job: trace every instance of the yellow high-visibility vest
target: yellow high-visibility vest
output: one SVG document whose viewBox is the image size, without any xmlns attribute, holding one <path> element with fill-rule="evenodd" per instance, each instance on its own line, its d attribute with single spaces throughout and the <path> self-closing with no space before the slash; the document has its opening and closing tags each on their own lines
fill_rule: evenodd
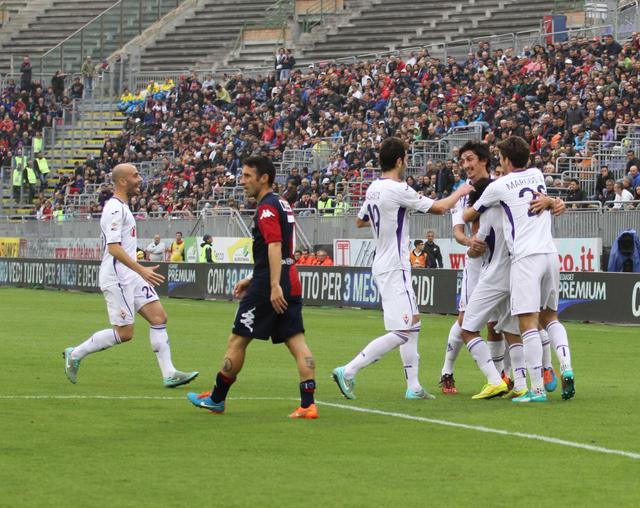
<svg viewBox="0 0 640 508">
<path fill-rule="evenodd" d="M 29 184 L 36 184 L 38 181 L 35 171 L 31 167 L 27 167 L 27 176 Z"/>
<path fill-rule="evenodd" d="M 42 157 L 41 158 L 37 158 L 36 160 L 38 164 L 38 168 L 41 174 L 45 175 L 49 173 L 50 172 L 46 158 Z"/>
<path fill-rule="evenodd" d="M 22 185 L 23 181 L 23 170 L 16 167 L 13 171 L 13 186 L 19 187 Z"/>
</svg>

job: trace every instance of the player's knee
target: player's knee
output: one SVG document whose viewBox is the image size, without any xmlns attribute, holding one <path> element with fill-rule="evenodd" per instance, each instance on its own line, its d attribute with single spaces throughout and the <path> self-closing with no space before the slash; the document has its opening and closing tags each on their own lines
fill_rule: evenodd
<svg viewBox="0 0 640 508">
<path fill-rule="evenodd" d="M 249 340 L 246 338 L 233 334 L 229 336 L 227 348 L 231 351 L 244 351 L 247 347 Z"/>
<path fill-rule="evenodd" d="M 166 325 L 168 321 L 168 316 L 164 309 L 160 309 L 152 316 L 150 320 L 150 324 L 153 326 L 157 326 Z"/>
<path fill-rule="evenodd" d="M 133 324 L 128 326 L 116 327 L 116 332 L 121 343 L 122 342 L 127 342 L 133 339 L 133 335 L 134 329 Z"/>
</svg>

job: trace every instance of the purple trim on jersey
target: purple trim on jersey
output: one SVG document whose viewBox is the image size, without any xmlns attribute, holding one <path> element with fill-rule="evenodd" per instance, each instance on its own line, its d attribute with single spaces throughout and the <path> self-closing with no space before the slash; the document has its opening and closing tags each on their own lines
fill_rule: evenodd
<svg viewBox="0 0 640 508">
<path fill-rule="evenodd" d="M 111 197 L 114 199 L 115 199 L 124 205 L 125 203 L 117 197 L 115 195 Z"/>
<path fill-rule="evenodd" d="M 398 208 L 397 221 L 397 227 L 396 231 L 397 243 L 398 253 L 400 257 L 401 252 L 401 248 L 402 234 L 406 209 L 402 207 Z"/>
<path fill-rule="evenodd" d="M 119 289 L 120 288 L 123 298 L 123 300 L 132 317 L 136 316 L 135 315 L 132 311 L 126 300 L 121 284 L 118 284 Z M 114 266 L 115 268 L 115 265 Z"/>
<path fill-rule="evenodd" d="M 489 234 L 486 238 L 485 241 L 487 244 L 489 251 L 489 256 L 486 264 L 490 264 L 492 260 L 493 256 L 495 252 L 495 243 L 496 239 L 495 230 L 491 227 Z"/>
<path fill-rule="evenodd" d="M 485 212 L 487 209 L 488 208 L 483 205 L 481 205 L 477 211 L 481 214 Z"/>
<path fill-rule="evenodd" d="M 508 218 L 511 225 L 511 232 L 512 240 L 516 239 L 515 238 L 515 226 L 513 216 L 511 211 L 509 207 L 504 201 L 500 201 L 500 203 L 504 210 Z"/>
</svg>

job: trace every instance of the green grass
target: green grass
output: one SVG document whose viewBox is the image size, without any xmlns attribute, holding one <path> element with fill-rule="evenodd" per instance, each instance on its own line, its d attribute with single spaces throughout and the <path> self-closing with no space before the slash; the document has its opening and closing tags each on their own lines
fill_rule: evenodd
<svg viewBox="0 0 640 508">
<path fill-rule="evenodd" d="M 295 367 L 285 347 L 257 341 L 251 345 L 244 370 L 231 392 L 226 414 L 220 417 L 192 407 L 184 397 L 187 389 L 165 390 L 148 339 L 148 325 L 140 319 L 134 341 L 88 357 L 82 364 L 77 385 L 71 385 L 64 376 L 61 351 L 109 324 L 101 295 L 2 288 L 0 295 L 2 379 L 0 394 L 0 506 L 323 506 L 531 506 L 546 503 L 563 506 L 636 506 L 640 497 L 640 460 L 505 435 L 497 435 L 321 405 L 319 421 L 290 421 L 285 416 L 297 406 L 298 388 Z M 637 328 L 584 324 L 568 324 L 578 389 L 576 399 L 565 403 L 556 391 L 548 404 L 522 407 L 505 400 L 472 401 L 469 397 L 481 387 L 483 378 L 467 353 L 461 352 L 456 374 L 460 395 L 429 401 L 404 401 L 404 379 L 397 351 L 358 375 L 358 401 L 346 402 L 329 379 L 331 370 L 354 356 L 367 341 L 383 332 L 381 314 L 375 311 L 305 308 L 307 336 L 318 365 L 318 400 L 551 437 L 640 454 L 640 413 L 637 388 L 640 345 Z M 208 389 L 221 360 L 236 306 L 231 303 L 164 299 L 176 367 L 201 370 L 201 376 L 188 389 Z M 424 316 L 421 336 L 422 382 L 435 393 L 451 317 Z M 7 398 L 8 396 L 81 396 L 86 398 Z M 128 397 L 132 399 L 94 399 L 95 395 Z M 248 397 L 285 398 L 281 400 L 241 400 Z M 135 399 L 165 396 L 167 400 Z"/>
</svg>

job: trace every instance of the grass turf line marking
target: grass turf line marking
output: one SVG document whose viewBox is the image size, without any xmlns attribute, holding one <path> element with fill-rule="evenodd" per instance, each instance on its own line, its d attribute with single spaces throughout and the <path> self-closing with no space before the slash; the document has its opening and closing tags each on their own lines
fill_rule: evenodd
<svg viewBox="0 0 640 508">
<path fill-rule="evenodd" d="M 318 405 L 331 407 L 370 414 L 373 414 L 432 424 L 482 432 L 487 433 L 518 437 L 533 440 L 591 451 L 605 454 L 618 455 L 637 460 L 640 460 L 640 453 L 629 452 L 622 450 L 613 449 L 581 443 L 540 435 L 496 429 L 483 426 L 460 423 L 445 420 L 435 419 L 394 412 L 380 410 L 327 402 L 316 401 Z"/>
<path fill-rule="evenodd" d="M 586 450 L 599 453 L 622 456 L 636 460 L 640 460 L 640 453 L 631 452 L 586 444 L 535 434 L 524 433 L 454 422 L 446 420 L 434 419 L 402 413 L 392 412 L 368 408 L 320 401 L 317 400 L 318 405 L 359 412 L 408 420 L 413 421 L 500 435 L 517 437 Z M 29 399 L 92 400 L 184 400 L 186 397 L 154 396 L 119 396 L 97 395 L 0 395 L 0 399 Z M 298 399 L 282 397 L 233 397 L 228 400 L 261 401 L 294 401 Z"/>
</svg>

